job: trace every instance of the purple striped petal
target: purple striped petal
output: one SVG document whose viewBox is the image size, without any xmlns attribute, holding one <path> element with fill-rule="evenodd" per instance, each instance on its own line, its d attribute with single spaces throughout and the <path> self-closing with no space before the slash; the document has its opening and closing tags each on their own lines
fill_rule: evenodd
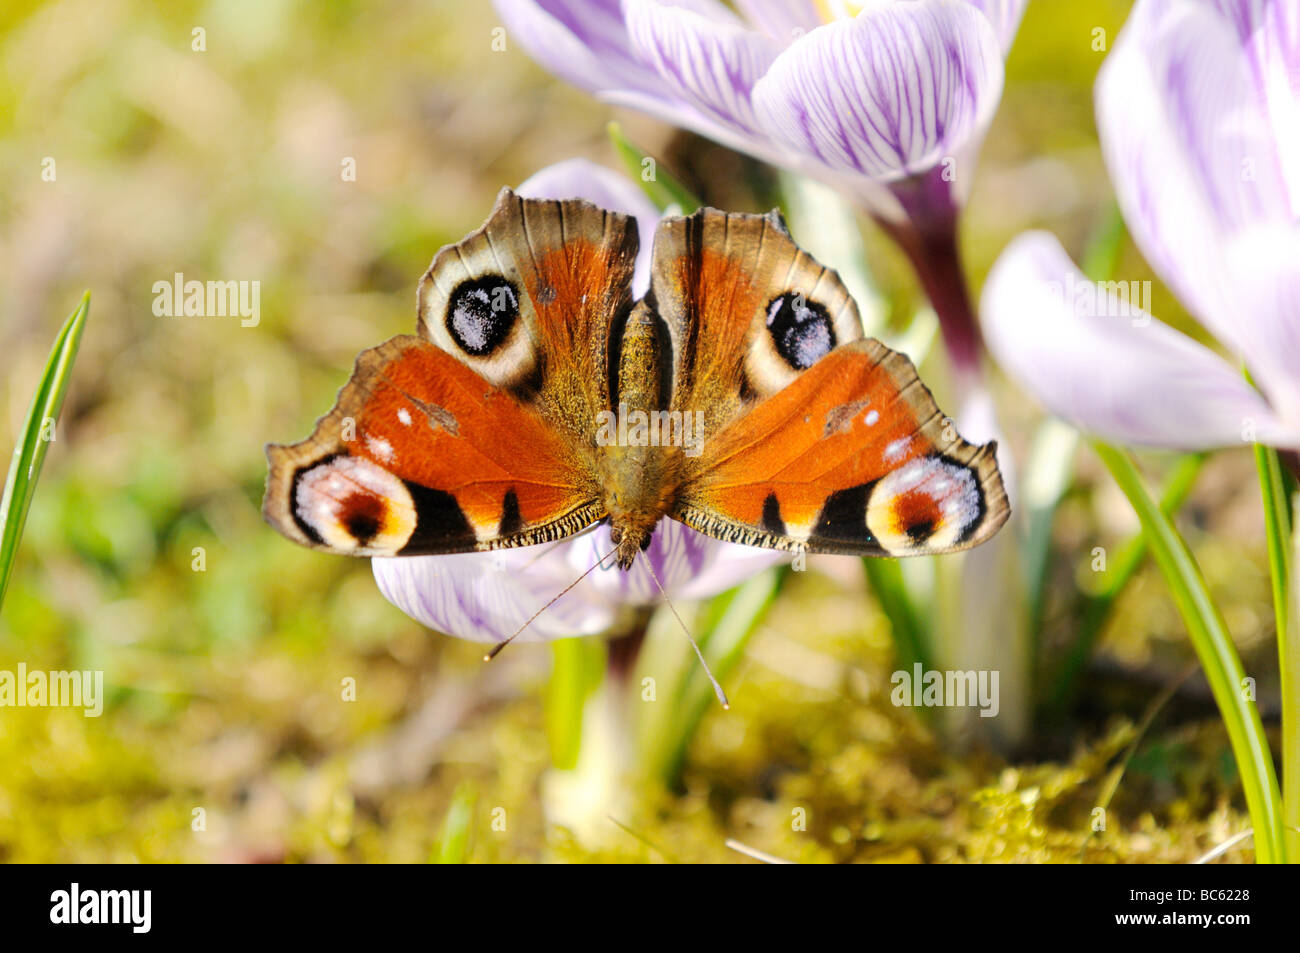
<svg viewBox="0 0 1300 953">
<path fill-rule="evenodd" d="M 1002 254 L 987 280 L 982 299 L 983 326 L 988 344 L 1002 367 L 1052 412 L 1080 428 L 1122 443 L 1185 449 L 1238 445 L 1253 439 L 1282 446 L 1300 446 L 1300 431 L 1283 426 L 1263 399 L 1227 361 L 1104 288 L 1088 280 L 1077 270 L 1053 235 L 1033 231 L 1017 238 Z"/>
<path fill-rule="evenodd" d="M 495 643 L 511 636 L 527 620 L 604 557 L 606 562 L 558 599 L 519 636 L 519 641 L 538 641 L 598 633 L 614 624 L 622 607 L 658 604 L 663 596 L 640 560 L 629 573 L 618 569 L 608 557 L 613 549 L 607 525 L 566 542 L 487 553 L 372 559 L 372 568 L 381 593 L 396 607 L 423 624 L 447 634 L 479 642 Z M 789 558 L 789 554 L 716 541 L 669 519 L 662 520 L 645 554 L 672 600 L 708 598 L 729 589 L 769 567 Z"/>
<path fill-rule="evenodd" d="M 811 154 L 832 169 L 888 181 L 923 173 L 981 138 L 996 109 L 1003 82 L 1001 50 L 991 23 L 978 9 L 957 0 L 918 0 L 914 2 L 871 6 L 855 19 L 833 22 L 797 40 L 775 60 L 765 76 L 753 88 L 754 111 L 768 133 L 796 151 Z"/>
<path fill-rule="evenodd" d="M 640 241 L 633 284 L 633 295 L 638 298 L 648 289 L 653 237 L 660 215 L 656 208 L 643 191 L 625 176 L 581 158 L 576 158 L 557 163 L 537 172 L 515 190 L 519 195 L 554 199 L 583 198 L 603 208 L 629 215 L 636 219 Z"/>
<path fill-rule="evenodd" d="M 519 42 L 530 55 L 554 74 L 580 88 L 596 93 L 616 89 L 634 90 L 653 95 L 662 91 L 662 84 L 656 73 L 638 58 L 630 46 L 619 0 L 492 0 L 507 31 L 507 42 Z"/>
<path fill-rule="evenodd" d="M 710 597 L 742 583 L 764 569 L 790 559 L 789 553 L 717 541 L 671 519 L 664 518 L 659 524 L 645 553 L 661 583 L 672 599 L 693 599 Z M 607 569 L 597 569 L 583 584 L 587 598 L 631 605 L 653 605 L 663 597 L 640 559 L 625 573 L 606 561 Z M 613 550 L 608 526 L 601 526 L 566 549 L 565 557 L 570 574 L 574 578 Z"/>
<path fill-rule="evenodd" d="M 749 29 L 733 16 L 649 0 L 625 0 L 625 17 L 631 44 L 639 56 L 656 70 L 671 92 L 715 121 L 751 135 L 757 127 L 750 101 L 751 89 L 775 57 L 780 47 L 765 34 Z"/>
<path fill-rule="evenodd" d="M 1300 4 L 1290 0 L 1216 0 L 1215 7 L 1236 33 L 1245 55 L 1248 73 L 1272 130 L 1278 166 L 1287 180 L 1290 210 L 1293 218 L 1300 218 Z"/>
<path fill-rule="evenodd" d="M 473 641 L 495 643 L 510 637 L 519 627 L 576 578 L 576 574 L 567 578 L 563 558 L 539 557 L 540 546 L 523 549 L 444 556 L 373 558 L 372 568 L 379 590 L 392 604 L 412 618 L 437 631 Z M 576 588 L 560 597 L 519 636 L 519 641 L 537 641 L 598 633 L 614 623 L 619 606 L 609 600 L 594 600 Z"/>
<path fill-rule="evenodd" d="M 1107 165 L 1129 228 L 1148 261 L 1202 323 L 1239 351 L 1245 348 L 1252 316 L 1240 311 L 1240 294 L 1224 253 L 1232 233 L 1258 224 L 1293 224 L 1296 215 L 1280 160 L 1279 142 L 1300 140 L 1300 122 L 1285 130 L 1272 130 L 1238 34 L 1210 3 L 1201 0 L 1141 0 L 1100 72 L 1096 90 L 1098 127 Z"/>
</svg>

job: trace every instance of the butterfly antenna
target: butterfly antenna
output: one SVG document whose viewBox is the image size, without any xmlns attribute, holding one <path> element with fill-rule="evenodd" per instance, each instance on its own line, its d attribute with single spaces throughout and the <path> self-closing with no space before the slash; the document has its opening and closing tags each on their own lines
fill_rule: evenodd
<svg viewBox="0 0 1300 953">
<path fill-rule="evenodd" d="M 612 549 L 586 570 L 576 579 L 552 598 L 526 621 L 507 639 L 496 644 L 484 657 L 484 661 L 490 661 L 527 628 L 534 621 L 557 601 L 575 587 L 592 572 L 601 566 L 607 558 L 615 553 L 617 549 Z"/>
<path fill-rule="evenodd" d="M 729 710 L 729 701 L 723 689 L 713 674 L 698 645 L 673 604 L 657 575 L 650 560 L 645 555 L 643 551 L 639 554 L 652 579 L 662 595 L 668 607 L 686 636 L 714 690 L 715 694 L 724 710 Z"/>
</svg>

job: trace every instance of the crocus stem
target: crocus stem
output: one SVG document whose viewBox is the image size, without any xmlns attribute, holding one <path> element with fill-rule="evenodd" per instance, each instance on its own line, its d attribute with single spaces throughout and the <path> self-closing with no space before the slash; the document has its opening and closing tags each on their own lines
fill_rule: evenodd
<svg viewBox="0 0 1300 953">
<path fill-rule="evenodd" d="M 957 211 L 952 202 L 949 185 L 938 169 L 926 175 L 894 186 L 893 191 L 907 215 L 902 222 L 877 217 L 878 223 L 897 243 L 908 258 L 939 319 L 943 338 L 951 361 L 960 400 L 981 378 L 980 358 L 983 352 L 983 342 L 962 265 L 957 236 Z"/>
<path fill-rule="evenodd" d="M 954 230 L 919 234 L 916 252 L 908 252 L 920 281 L 939 318 L 942 336 L 959 383 L 966 384 L 979 377 L 979 363 L 983 342 L 971 301 Z"/>
<path fill-rule="evenodd" d="M 1161 569 L 1189 635 L 1223 719 L 1238 769 L 1254 831 L 1257 862 L 1264 863 L 1285 862 L 1281 797 L 1271 754 L 1258 712 L 1245 691 L 1245 674 L 1230 635 L 1186 542 L 1148 492 L 1131 458 L 1125 452 L 1095 440 L 1093 447 L 1137 513 L 1152 553 Z"/>
<path fill-rule="evenodd" d="M 1282 711 L 1283 814 L 1285 823 L 1291 828 L 1300 827 L 1300 726 L 1296 722 L 1300 715 L 1300 646 L 1300 628 L 1290 622 L 1289 592 L 1292 578 L 1291 569 L 1291 514 L 1278 451 L 1256 444 L 1255 453 L 1262 493 L 1278 645 Z M 1300 859 L 1300 833 L 1289 829 L 1284 834 L 1289 858 Z"/>
<path fill-rule="evenodd" d="M 1287 630 L 1288 605 L 1290 528 L 1290 513 L 1278 455 L 1276 451 L 1256 443 L 1254 447 L 1263 500 L 1276 628 L 1280 649 L 1285 647 L 1284 634 Z M 1286 685 L 1286 653 L 1281 657 L 1283 684 Z"/>
<path fill-rule="evenodd" d="M 1283 816 L 1286 827 L 1284 832 L 1288 861 L 1294 862 L 1300 861 L 1300 614 L 1288 608 L 1286 628 L 1279 631 L 1279 651 L 1281 675 L 1282 719 Z M 1294 535 L 1292 542 L 1289 582 L 1289 592 L 1300 588 L 1300 535 Z M 1292 522 L 1293 527 L 1300 526 L 1300 496 L 1298 496 Z"/>
<path fill-rule="evenodd" d="M 653 611 L 651 607 L 639 607 L 631 624 L 622 632 L 611 637 L 607 644 L 607 670 L 609 675 L 622 689 L 630 678 L 642 647 Z"/>
</svg>

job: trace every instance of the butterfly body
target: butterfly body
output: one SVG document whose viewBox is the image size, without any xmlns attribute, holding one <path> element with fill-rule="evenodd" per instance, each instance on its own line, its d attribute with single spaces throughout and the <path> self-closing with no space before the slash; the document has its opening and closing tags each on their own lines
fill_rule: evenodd
<svg viewBox="0 0 1300 953">
<path fill-rule="evenodd" d="M 778 215 L 727 214 L 710 209 L 660 222 L 654 241 L 650 291 L 638 302 L 630 291 L 638 237 L 633 220 L 580 201 L 526 200 L 505 189 L 484 227 L 439 252 L 420 284 L 418 336 L 401 336 L 362 354 L 335 407 L 301 444 L 271 447 L 265 514 L 273 526 L 298 543 L 355 556 L 398 556 L 471 551 L 551 542 L 608 519 L 617 565 L 628 570 L 664 516 L 720 539 L 793 551 L 897 556 L 961 550 L 991 537 L 1009 514 L 992 444 L 972 447 L 955 434 L 906 358 L 863 336 L 856 307 L 836 275 L 795 246 Z"/>
</svg>

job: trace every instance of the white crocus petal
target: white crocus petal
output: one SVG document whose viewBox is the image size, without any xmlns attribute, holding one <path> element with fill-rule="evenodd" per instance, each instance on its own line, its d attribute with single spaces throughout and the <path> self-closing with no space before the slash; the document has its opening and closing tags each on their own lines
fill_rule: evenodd
<svg viewBox="0 0 1300 953">
<path fill-rule="evenodd" d="M 1250 440 L 1287 445 L 1300 444 L 1300 435 L 1283 427 L 1264 400 L 1225 359 L 1089 281 L 1077 270 L 1053 235 L 1033 231 L 1017 238 L 1002 254 L 986 282 L 982 303 L 983 325 L 988 345 L 1002 367 L 1052 412 L 1081 428 L 1120 443 L 1186 449 L 1239 445 Z"/>
<path fill-rule="evenodd" d="M 1248 337 L 1245 326 L 1254 316 L 1240 311 L 1240 300 L 1226 265 L 1225 247 L 1231 234 L 1254 223 L 1290 221 L 1291 215 L 1272 137 L 1237 37 L 1222 16 L 1202 0 L 1144 0 L 1137 7 L 1101 70 L 1096 88 L 1097 124 L 1106 162 L 1127 224 L 1143 254 L 1188 309 L 1221 339 L 1239 351 Z"/>
<path fill-rule="evenodd" d="M 990 21 L 998 38 L 1004 57 L 1013 43 L 1029 0 L 966 0 L 972 5 L 981 10 Z"/>
<path fill-rule="evenodd" d="M 813 29 L 823 23 L 813 0 L 735 0 L 736 6 L 745 16 L 747 20 L 760 28 L 772 39 L 783 45 L 793 41 L 796 37 Z"/>
<path fill-rule="evenodd" d="M 750 102 L 751 89 L 772 62 L 780 47 L 765 34 L 748 28 L 738 20 L 652 0 L 625 0 L 624 8 L 629 38 L 636 53 L 656 70 L 672 93 L 696 107 L 716 122 L 734 127 L 744 134 L 753 134 L 757 126 Z"/>
<path fill-rule="evenodd" d="M 1216 5 L 1222 15 L 1234 28 L 1242 44 L 1249 75 L 1263 104 L 1267 125 L 1271 131 L 1277 165 L 1287 180 L 1287 205 L 1293 220 L 1300 220 L 1300 4 L 1290 0 L 1218 0 Z"/>
<path fill-rule="evenodd" d="M 372 559 L 372 570 L 381 593 L 396 607 L 426 626 L 453 636 L 493 644 L 510 637 L 527 619 L 561 592 L 570 581 L 562 558 L 554 563 L 538 558 L 541 547 L 444 556 L 421 556 Z M 605 630 L 615 621 L 618 605 L 605 600 L 587 600 L 576 589 L 559 598 L 519 636 L 519 641 L 537 641 L 592 634 Z"/>
<path fill-rule="evenodd" d="M 1232 277 L 1233 296 L 1239 316 L 1238 337 L 1244 358 L 1256 381 L 1285 421 L 1300 425 L 1300 221 L 1286 225 L 1265 224 L 1246 229 L 1231 238 L 1225 251 L 1225 261 Z"/>
<path fill-rule="evenodd" d="M 648 290 L 653 237 L 660 215 L 655 206 L 638 186 L 625 176 L 585 159 L 575 158 L 558 163 L 541 170 L 519 185 L 515 192 L 521 196 L 556 199 L 582 198 L 602 208 L 622 213 L 634 217 L 638 226 L 639 246 L 632 291 L 638 299 Z"/>
<path fill-rule="evenodd" d="M 798 39 L 778 57 L 753 90 L 754 111 L 768 133 L 794 151 L 812 155 L 835 171 L 891 181 L 923 173 L 981 138 L 996 109 L 1002 88 L 1003 72 L 999 42 L 989 21 L 978 9 L 958 0 L 919 0 L 868 8 L 855 19 L 835 21 Z"/>
<path fill-rule="evenodd" d="M 494 0 L 494 5 L 506 28 L 506 43 L 519 42 L 547 69 L 574 85 L 592 92 L 615 88 L 655 91 L 659 85 L 656 75 L 633 54 L 628 43 L 618 0 Z"/>
</svg>

